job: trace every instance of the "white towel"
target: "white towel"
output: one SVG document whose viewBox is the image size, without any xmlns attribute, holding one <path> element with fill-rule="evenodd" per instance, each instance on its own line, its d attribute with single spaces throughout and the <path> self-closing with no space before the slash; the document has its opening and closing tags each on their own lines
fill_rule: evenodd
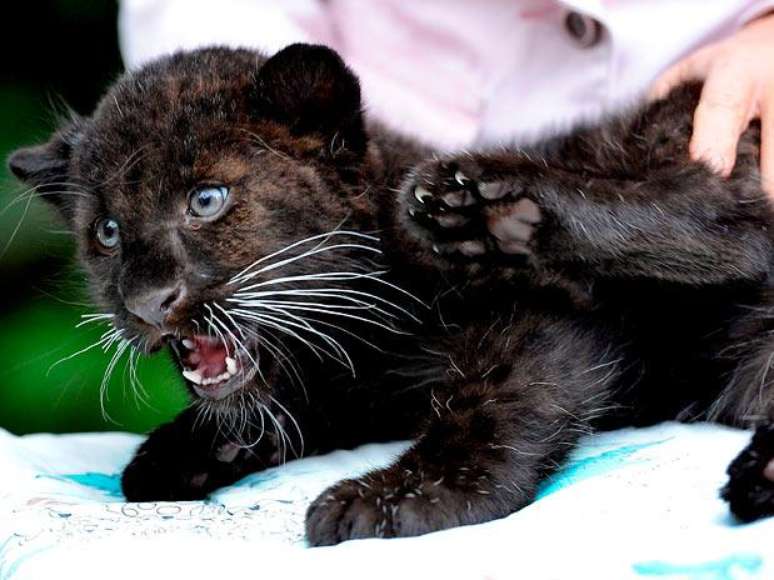
<svg viewBox="0 0 774 580">
<path fill-rule="evenodd" d="M 170 578 L 184 580 L 239 578 L 400 578 L 489 579 L 652 578 L 722 580 L 742 578 L 774 578 L 774 518 L 749 525 L 736 524 L 718 496 L 728 462 L 745 446 L 750 433 L 709 425 L 682 425 L 670 423 L 646 429 L 615 431 L 586 438 L 566 467 L 542 487 L 537 502 L 502 520 L 407 539 L 350 541 L 335 547 L 308 549 L 303 541 L 303 516 L 308 503 L 332 482 L 389 463 L 407 444 L 372 445 L 302 460 L 250 476 L 201 502 L 125 503 L 120 491 L 120 472 L 142 438 L 121 433 L 16 437 L 0 431 L 0 580 L 45 580 L 61 578 L 82 580 Z"/>
</svg>

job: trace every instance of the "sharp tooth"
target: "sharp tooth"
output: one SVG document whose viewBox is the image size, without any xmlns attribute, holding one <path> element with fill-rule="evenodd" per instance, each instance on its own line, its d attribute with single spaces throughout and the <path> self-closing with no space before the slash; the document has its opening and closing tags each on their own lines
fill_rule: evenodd
<svg viewBox="0 0 774 580">
<path fill-rule="evenodd" d="M 195 344 L 193 340 L 189 339 L 184 339 L 183 338 L 182 343 L 184 347 L 190 350 L 192 350 L 195 348 Z"/>
<path fill-rule="evenodd" d="M 211 378 L 204 378 L 202 382 L 203 385 L 209 385 L 213 383 L 213 379 Z"/>
<path fill-rule="evenodd" d="M 217 378 L 218 381 L 224 381 L 228 379 L 232 376 L 229 372 L 225 372 L 220 375 Z"/>
<path fill-rule="evenodd" d="M 203 379 L 201 375 L 196 371 L 184 370 L 182 373 L 185 378 L 197 384 L 203 384 Z"/>
<path fill-rule="evenodd" d="M 230 375 L 232 375 L 236 374 L 237 370 L 237 365 L 236 360 L 230 357 L 226 357 L 225 359 L 227 371 Z"/>
</svg>

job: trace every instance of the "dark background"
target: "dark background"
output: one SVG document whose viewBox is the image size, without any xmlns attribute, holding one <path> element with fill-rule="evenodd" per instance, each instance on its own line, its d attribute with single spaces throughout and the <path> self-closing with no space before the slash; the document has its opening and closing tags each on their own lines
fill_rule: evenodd
<svg viewBox="0 0 774 580">
<path fill-rule="evenodd" d="M 40 431 L 60 432 L 102 430 L 126 430 L 144 432 L 173 415 L 186 401 L 176 374 L 164 354 L 140 361 L 139 376 L 148 394 L 148 406 L 134 397 L 125 370 L 126 355 L 119 363 L 107 387 L 105 408 L 112 420 L 104 420 L 100 408 L 99 387 L 111 353 L 95 349 L 50 367 L 59 360 L 93 343 L 105 328 L 92 326 L 75 329 L 81 314 L 91 312 L 82 277 L 72 259 L 73 250 L 65 225 L 39 200 L 29 198 L 25 188 L 8 174 L 4 161 L 14 148 L 45 140 L 67 105 L 82 115 L 90 113 L 103 91 L 123 71 L 116 37 L 118 4 L 111 0 L 35 0 L 23 2 L 8 2 L 4 7 L 4 34 L 0 36 L 0 158 L 3 162 L 0 171 L 0 427 L 16 433 Z"/>
</svg>

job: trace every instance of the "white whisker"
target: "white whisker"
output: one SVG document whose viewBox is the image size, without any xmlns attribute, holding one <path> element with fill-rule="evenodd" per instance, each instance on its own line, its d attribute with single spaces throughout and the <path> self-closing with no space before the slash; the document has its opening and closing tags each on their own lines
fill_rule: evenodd
<svg viewBox="0 0 774 580">
<path fill-rule="evenodd" d="M 111 328 L 104 332 L 97 341 L 81 349 L 74 353 L 64 357 L 56 361 L 48 368 L 47 373 L 48 374 L 57 366 L 64 362 L 70 360 L 95 348 L 100 347 L 105 351 L 123 334 L 123 330 L 116 329 L 111 327 Z"/>
<path fill-rule="evenodd" d="M 300 444 L 301 448 L 300 451 L 296 451 L 289 437 L 288 436 L 288 441 L 290 444 L 295 456 L 298 458 L 303 456 L 304 450 L 304 438 L 299 424 L 291 412 L 274 397 L 270 395 L 270 398 L 292 422 L 299 436 Z"/>
<path fill-rule="evenodd" d="M 267 255 L 255 261 L 231 278 L 230 284 L 238 282 L 241 278 L 255 267 L 273 258 L 299 246 L 308 243 L 319 240 L 323 240 L 323 243 L 332 237 L 338 235 L 351 236 L 378 242 L 379 238 L 358 232 L 342 230 L 333 230 L 335 231 L 314 235 L 290 244 L 282 249 Z"/>
<path fill-rule="evenodd" d="M 127 349 L 131 347 L 131 343 L 129 341 L 122 339 L 116 339 L 119 343 L 107 366 L 99 389 L 100 397 L 100 405 L 103 418 L 108 421 L 115 422 L 106 411 L 106 401 L 109 401 L 109 395 L 107 387 L 111 376 L 118 362 Z"/>
<path fill-rule="evenodd" d="M 280 300 L 273 303 L 268 302 L 260 302 L 255 304 L 256 307 L 274 310 L 280 310 L 286 313 L 291 310 L 296 311 L 311 312 L 335 316 L 351 320 L 355 320 L 379 327 L 392 333 L 399 334 L 410 334 L 396 328 L 365 317 L 354 315 L 349 313 L 341 312 L 324 308 L 320 308 L 304 306 L 296 306 L 283 304 Z"/>
<path fill-rule="evenodd" d="M 372 252 L 378 254 L 382 254 L 381 250 L 372 247 L 359 244 L 338 244 L 330 246 L 325 246 L 309 250 L 299 255 L 295 256 L 273 263 L 241 277 L 230 283 L 244 282 L 264 273 L 308 257 L 330 251 L 342 249 L 358 249 Z"/>
<path fill-rule="evenodd" d="M 232 309 L 231 313 L 235 316 L 262 324 L 266 325 L 292 337 L 308 347 L 317 358 L 321 361 L 323 360 L 322 353 L 336 360 L 340 360 L 337 357 L 318 345 L 312 343 L 291 329 L 283 325 L 286 321 L 268 314 L 251 312 L 239 309 Z M 303 331 L 307 328 L 296 324 L 289 324 L 294 327 L 300 327 Z"/>
<path fill-rule="evenodd" d="M 348 367 L 351 371 L 353 378 L 356 374 L 354 364 L 345 348 L 335 339 L 326 333 L 314 328 L 305 318 L 275 307 L 267 306 L 267 309 L 279 314 L 282 314 L 286 317 L 281 321 L 292 326 L 297 326 L 304 329 L 320 338 L 344 358 L 333 357 L 334 359 Z M 268 316 L 262 313 L 261 316 Z M 292 322 L 296 320 L 298 324 Z"/>
</svg>

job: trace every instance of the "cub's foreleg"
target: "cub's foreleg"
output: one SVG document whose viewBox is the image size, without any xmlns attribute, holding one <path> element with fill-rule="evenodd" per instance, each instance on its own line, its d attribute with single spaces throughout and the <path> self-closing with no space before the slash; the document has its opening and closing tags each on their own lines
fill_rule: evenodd
<svg viewBox="0 0 774 580">
<path fill-rule="evenodd" d="M 618 376 L 621 362 L 608 340 L 578 322 L 549 315 L 532 314 L 463 332 L 432 347 L 439 354 L 438 383 L 427 395 L 427 424 L 413 446 L 392 465 L 355 479 L 342 481 L 322 493 L 307 511 L 307 537 L 312 545 L 328 545 L 355 538 L 410 536 L 461 525 L 484 522 L 514 512 L 533 500 L 539 484 L 553 471 L 575 443 L 579 435 L 589 430 L 590 422 L 608 409 L 608 392 Z"/>
</svg>

